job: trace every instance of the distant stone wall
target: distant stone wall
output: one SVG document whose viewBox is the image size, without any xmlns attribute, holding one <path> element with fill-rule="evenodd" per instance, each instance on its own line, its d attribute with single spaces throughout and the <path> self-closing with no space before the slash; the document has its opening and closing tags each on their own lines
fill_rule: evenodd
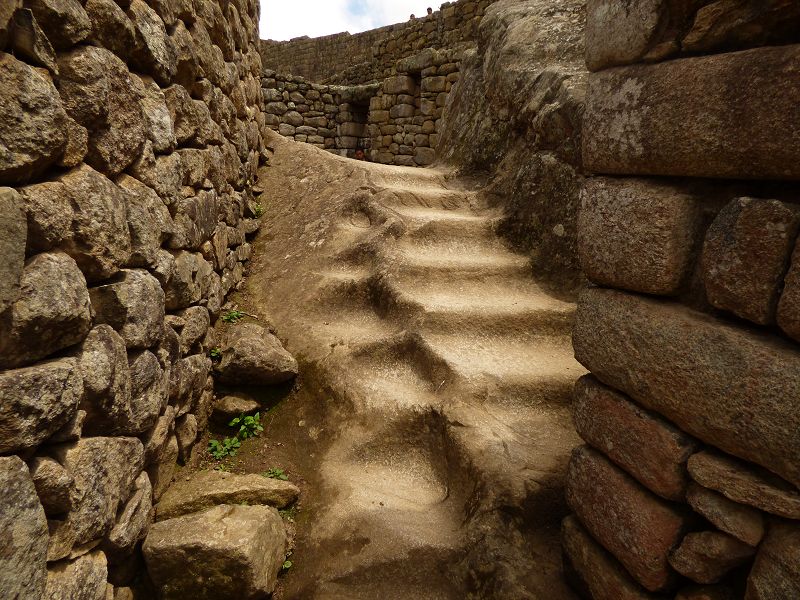
<svg viewBox="0 0 800 600">
<path fill-rule="evenodd" d="M 261 40 L 262 61 L 265 67 L 280 73 L 296 75 L 317 83 L 333 83 L 343 85 L 356 85 L 380 80 L 396 75 L 395 65 L 397 61 L 414 55 L 426 48 L 441 50 L 462 49 L 474 44 L 480 20 L 486 9 L 494 0 L 460 0 L 459 2 L 445 3 L 431 15 L 419 15 L 413 20 L 353 35 L 344 33 L 316 38 L 299 38 L 285 42 Z"/>
<path fill-rule="evenodd" d="M 595 598 L 745 598 L 749 600 L 800 597 L 800 281 L 800 33 L 800 6 L 787 1 L 697 2 L 660 1 L 629 6 L 609 0 L 591 0 L 588 7 L 587 60 L 590 70 L 583 134 L 583 162 L 592 174 L 583 187 L 578 225 L 578 252 L 585 275 L 595 284 L 580 297 L 574 334 L 575 356 L 592 372 L 576 385 L 574 415 L 577 428 L 587 445 L 575 450 L 569 469 L 566 500 L 574 513 L 563 526 L 564 553 L 578 588 Z"/>
<path fill-rule="evenodd" d="M 373 84 L 357 86 L 341 86 L 310 83 L 301 77 L 265 72 L 261 79 L 267 125 L 282 135 L 352 158 L 361 149 L 368 161 L 410 166 L 427 166 L 435 161 L 443 112 L 448 96 L 459 76 L 459 52 L 441 52 L 428 49 L 398 63 L 396 69 L 400 74 Z"/>
<path fill-rule="evenodd" d="M 177 461 L 186 462 L 214 400 L 209 349 L 216 346 L 211 325 L 220 314 L 226 295 L 240 283 L 251 248 L 247 241 L 258 227 L 251 191 L 263 149 L 257 2 L 253 0 L 191 1 L 36 0 L 4 0 L 0 6 L 0 186 L 0 220 L 0 490 L 0 597 L 36 600 L 43 598 L 124 598 L 141 564 L 139 547 L 152 521 L 153 505 L 173 478 Z"/>
</svg>

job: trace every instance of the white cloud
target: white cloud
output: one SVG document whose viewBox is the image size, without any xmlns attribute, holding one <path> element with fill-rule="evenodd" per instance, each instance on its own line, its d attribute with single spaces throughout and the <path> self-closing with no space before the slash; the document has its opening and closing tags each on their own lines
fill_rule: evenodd
<svg viewBox="0 0 800 600">
<path fill-rule="evenodd" d="M 411 13 L 420 16 L 425 15 L 428 5 L 438 10 L 438 5 L 429 0 L 261 0 L 260 36 L 264 39 L 286 40 L 304 35 L 314 37 L 347 31 L 355 33 L 390 24 L 406 21 Z"/>
</svg>

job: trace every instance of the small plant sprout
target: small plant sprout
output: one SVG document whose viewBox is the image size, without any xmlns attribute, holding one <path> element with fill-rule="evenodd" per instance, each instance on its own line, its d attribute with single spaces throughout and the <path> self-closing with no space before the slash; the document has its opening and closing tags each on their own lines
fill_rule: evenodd
<svg viewBox="0 0 800 600">
<path fill-rule="evenodd" d="M 273 467 L 266 471 L 263 475 L 264 477 L 284 481 L 288 481 L 289 478 L 282 468 Z"/>
<path fill-rule="evenodd" d="M 256 218 L 260 218 L 264 213 L 264 209 L 262 205 L 259 203 L 255 203 L 253 207 L 253 212 Z"/>
<path fill-rule="evenodd" d="M 229 310 L 222 315 L 223 322 L 233 324 L 237 323 L 244 318 L 245 314 L 244 312 L 237 310 Z"/>
<path fill-rule="evenodd" d="M 226 438 L 221 441 L 217 440 L 209 440 L 208 452 L 217 460 L 221 460 L 229 456 L 235 456 L 236 452 L 241 445 L 240 440 L 236 437 L 231 438 Z"/>
<path fill-rule="evenodd" d="M 293 566 L 293 562 L 290 560 L 292 555 L 292 554 L 291 550 L 286 556 L 282 568 L 284 571 L 288 571 Z"/>
<path fill-rule="evenodd" d="M 295 523 L 295 517 L 298 511 L 296 506 L 292 506 L 291 508 L 279 510 L 279 515 L 289 523 Z"/>
<path fill-rule="evenodd" d="M 213 348 L 209 351 L 209 355 L 212 359 L 213 360 L 219 360 L 222 356 L 222 350 L 220 347 L 217 347 Z"/>
<path fill-rule="evenodd" d="M 263 431 L 263 427 L 260 423 L 260 413 L 256 413 L 255 415 L 249 416 L 243 414 L 229 422 L 230 427 L 239 428 L 236 437 L 241 440 L 245 440 L 249 438 L 258 436 L 259 433 Z"/>
</svg>

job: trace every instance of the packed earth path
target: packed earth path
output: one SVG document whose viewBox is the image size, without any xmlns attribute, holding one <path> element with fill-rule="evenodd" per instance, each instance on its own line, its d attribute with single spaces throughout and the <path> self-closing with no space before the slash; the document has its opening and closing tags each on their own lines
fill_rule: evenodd
<svg viewBox="0 0 800 600">
<path fill-rule="evenodd" d="M 294 553 L 295 567 L 281 594 L 287 598 L 573 598 L 563 581 L 558 534 L 564 507 L 562 482 L 571 449 L 578 444 L 568 406 L 572 386 L 583 370 L 573 357 L 569 334 L 575 305 L 548 295 L 535 283 L 526 257 L 513 253 L 493 234 L 497 216 L 480 194 L 479 182 L 455 177 L 444 170 L 391 167 L 345 159 L 274 135 L 270 163 L 259 175 L 265 224 L 257 240 L 249 275 L 237 301 L 266 321 L 279 324 L 278 334 L 301 363 L 301 380 L 314 391 L 317 402 L 289 435 L 296 454 L 313 453 L 313 490 L 304 505 L 313 507 Z"/>
</svg>

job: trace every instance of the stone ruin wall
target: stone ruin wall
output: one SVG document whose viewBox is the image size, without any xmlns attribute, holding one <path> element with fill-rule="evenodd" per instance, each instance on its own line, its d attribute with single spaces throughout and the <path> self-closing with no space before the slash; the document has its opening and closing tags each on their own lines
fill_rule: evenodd
<svg viewBox="0 0 800 600">
<path fill-rule="evenodd" d="M 211 325 L 219 316 L 227 293 L 237 286 L 250 253 L 249 238 L 258 227 L 251 191 L 263 149 L 258 32 L 259 9 L 256 0 L 11 0 L 0 4 L 0 161 L 0 253 L 0 527 L 6 536 L 0 544 L 0 589 L 7 599 L 130 597 L 126 587 L 142 564 L 138 548 L 152 520 L 153 506 L 205 427 L 213 396 L 209 349 L 216 346 Z"/>
<path fill-rule="evenodd" d="M 586 445 L 575 450 L 569 466 L 566 497 L 573 514 L 563 522 L 563 546 L 568 569 L 588 598 L 775 599 L 800 597 L 800 268 L 800 156 L 800 7 L 794 2 L 682 2 L 665 0 L 628 6 L 609 0 L 588 2 L 587 61 L 590 70 L 584 126 L 583 160 L 587 171 L 594 174 L 583 187 L 578 225 L 578 250 L 584 272 L 593 284 L 580 298 L 574 334 L 575 356 L 592 372 L 577 383 L 573 418 Z"/>
<path fill-rule="evenodd" d="M 462 0 L 445 4 L 430 16 L 354 35 L 342 34 L 317 38 L 301 38 L 286 42 L 262 41 L 261 52 L 265 70 L 261 81 L 268 126 L 285 136 L 352 158 L 360 148 L 369 161 L 406 166 L 426 166 L 435 162 L 446 99 L 458 79 L 463 51 L 475 44 L 479 24 L 492 0 Z"/>
<path fill-rule="evenodd" d="M 311 83 L 300 77 L 280 75 L 266 70 L 261 79 L 267 125 L 282 135 L 344 156 L 353 157 L 360 148 L 365 154 L 365 158 L 373 162 L 409 166 L 425 166 L 434 163 L 444 109 L 449 94 L 459 77 L 459 56 L 457 52 L 440 52 L 428 49 L 413 57 L 398 62 L 398 74 L 379 83 L 356 86 L 339 86 Z"/>
<path fill-rule="evenodd" d="M 487 7 L 497 0 L 462 0 L 445 3 L 431 15 L 416 15 L 417 19 L 352 35 L 346 32 L 317 38 L 304 37 L 282 42 L 261 40 L 261 53 L 264 66 L 279 73 L 296 75 L 314 82 L 344 85 L 357 85 L 381 80 L 397 74 L 395 67 L 398 60 L 410 57 L 427 48 L 442 50 L 464 49 L 474 43 L 480 21 Z"/>
</svg>

